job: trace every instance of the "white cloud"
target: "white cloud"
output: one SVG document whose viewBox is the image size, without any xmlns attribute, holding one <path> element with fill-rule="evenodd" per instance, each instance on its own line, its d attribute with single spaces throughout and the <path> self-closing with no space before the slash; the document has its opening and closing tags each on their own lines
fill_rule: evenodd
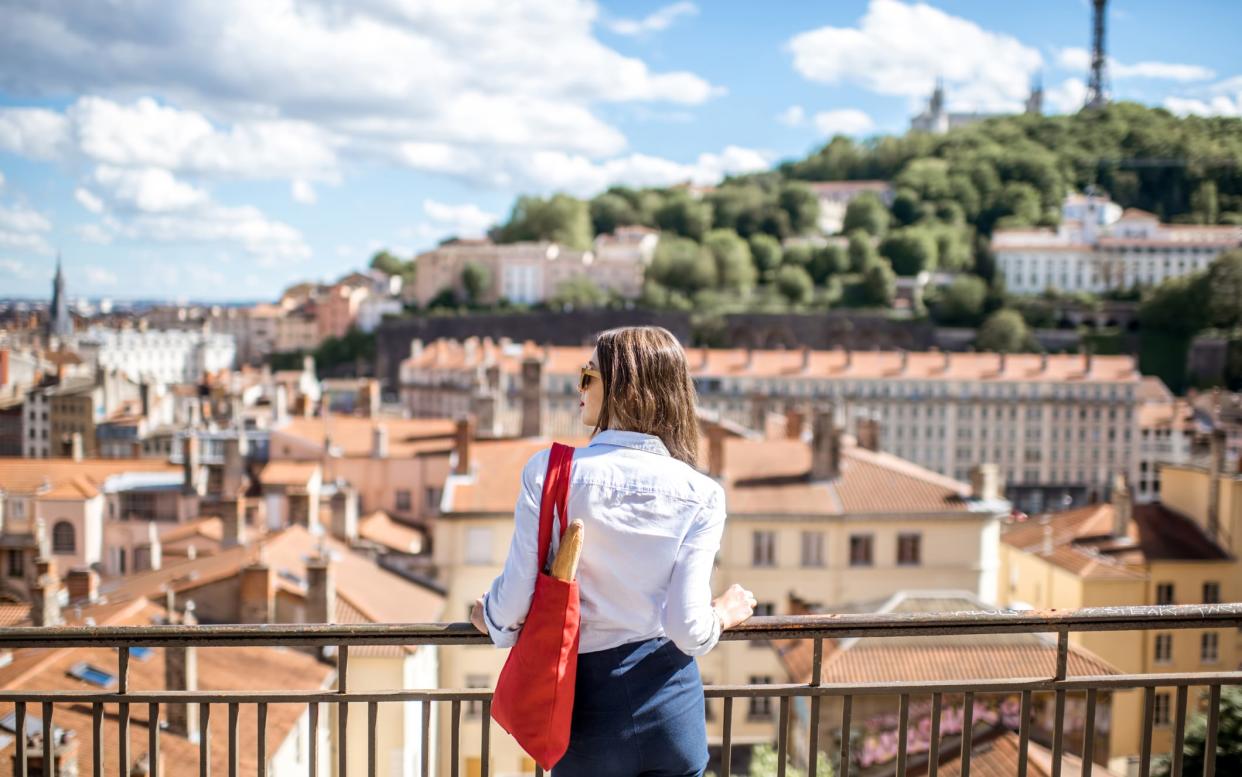
<svg viewBox="0 0 1242 777">
<path fill-rule="evenodd" d="M 583 196 L 591 195 L 614 184 L 638 186 L 659 186 L 688 181 L 703 184 L 715 184 L 727 175 L 757 171 L 770 168 L 771 156 L 765 152 L 729 145 L 720 154 L 702 153 L 693 163 L 687 164 L 643 154 L 634 154 L 598 162 L 582 156 L 555 152 L 539 152 L 530 159 L 524 177 L 539 183 L 543 191 L 562 191 Z"/>
<path fill-rule="evenodd" d="M 0 258 L 0 277 L 6 276 L 21 280 L 30 279 L 35 276 L 26 265 L 17 260 L 9 258 Z"/>
<path fill-rule="evenodd" d="M 499 219 L 495 214 L 484 211 L 474 204 L 451 205 L 426 198 L 423 202 L 423 209 L 428 218 L 438 227 L 443 227 L 445 232 L 465 237 L 481 235 Z"/>
<path fill-rule="evenodd" d="M 154 213 L 183 210 L 207 203 L 209 198 L 204 190 L 178 180 L 167 170 L 154 167 L 138 169 L 125 169 L 101 164 L 95 171 L 93 177 L 96 184 L 106 191 L 113 201 L 141 212 Z"/>
<path fill-rule="evenodd" d="M 1164 102 L 1164 107 L 1179 115 L 1219 116 L 1242 117 L 1242 89 L 1232 98 L 1226 95 L 1218 95 L 1207 100 L 1193 98 L 1167 97 Z"/>
<path fill-rule="evenodd" d="M 799 127 L 806 123 L 806 113 L 802 106 L 794 105 L 777 115 L 776 120 L 780 123 L 792 127 Z"/>
<path fill-rule="evenodd" d="M 294 201 L 303 204 L 314 204 L 317 200 L 317 196 L 312 184 L 304 179 L 294 179 L 291 183 L 291 196 Z"/>
<path fill-rule="evenodd" d="M 1107 64 L 1107 72 L 1110 77 L 1119 79 L 1140 78 L 1186 82 L 1210 79 L 1216 75 L 1214 70 L 1200 65 L 1146 61 L 1130 64 L 1122 63 L 1109 56 Z M 1084 71 L 1089 70 L 1091 65 L 1091 54 L 1083 47 L 1067 47 L 1060 50 L 1057 55 L 1057 64 L 1066 69 Z"/>
<path fill-rule="evenodd" d="M 625 136 L 594 114 L 596 104 L 610 102 L 702 103 L 723 91 L 690 71 L 659 72 L 602 44 L 593 33 L 599 10 L 594 0 L 480 0 L 470 3 L 400 3 L 395 0 L 187 0 L 174 4 L 119 0 L 105 12 L 87 12 L 65 0 L 36 5 L 7 3 L 0 33 L 0 72 L 10 73 L 7 94 L 88 93 L 66 112 L 22 108 L 0 111 L 0 147 L 38 158 L 63 158 L 72 152 L 116 166 L 159 166 L 174 173 L 321 180 L 340 174 L 340 154 L 387 158 L 408 156 L 401 144 L 437 145 L 487 158 L 498 152 L 556 150 L 602 157 L 623 152 Z M 683 3 L 654 15 L 656 26 L 670 16 L 685 15 Z M 129 103 L 137 95 L 159 95 Z"/>
<path fill-rule="evenodd" d="M 813 120 L 814 126 L 822 135 L 831 136 L 839 134 L 846 135 L 859 135 L 869 131 L 875 127 L 875 123 L 867 113 L 857 109 L 839 109 L 815 113 Z"/>
<path fill-rule="evenodd" d="M 0 204 L 0 228 L 16 232 L 47 232 L 51 230 L 51 224 L 47 217 L 34 210 L 20 204 L 9 207 Z"/>
<path fill-rule="evenodd" d="M 4 189 L 3 188 L 5 184 L 5 177 L 4 173 L 0 170 L 0 189 Z"/>
<path fill-rule="evenodd" d="M 306 259 L 311 253 L 300 232 L 288 224 L 271 220 L 256 208 L 249 206 L 230 207 L 209 202 L 195 208 L 174 212 L 140 214 L 131 220 L 116 225 L 117 236 L 132 240 L 142 240 L 171 243 L 236 243 L 256 258 L 261 266 L 272 266 L 279 262 Z"/>
<path fill-rule="evenodd" d="M 0 246 L 46 255 L 50 255 L 54 252 L 46 239 L 41 234 L 13 232 L 0 228 Z"/>
<path fill-rule="evenodd" d="M 75 199 L 88 211 L 94 214 L 99 214 L 103 212 L 105 206 L 102 199 L 83 187 L 77 187 L 74 192 Z"/>
<path fill-rule="evenodd" d="M 795 70 L 810 81 L 833 84 L 850 83 L 881 94 L 923 98 L 932 91 L 937 76 L 944 77 L 953 106 L 977 109 L 1018 110 L 1029 90 L 1030 77 L 1043 65 L 1040 53 L 1013 37 L 987 30 L 973 22 L 922 3 L 908 3 L 897 0 L 872 0 L 857 27 L 822 27 L 795 35 L 788 44 Z"/>
<path fill-rule="evenodd" d="M 113 272 L 104 268 L 96 266 L 89 266 L 85 268 L 85 275 L 88 282 L 94 286 L 115 286 L 118 282 L 117 275 Z"/>
<path fill-rule="evenodd" d="M 692 2 L 683 1 L 674 3 L 661 8 L 641 19 L 631 19 L 617 18 L 605 22 L 605 26 L 613 32 L 621 35 L 636 36 L 661 31 L 668 28 L 678 17 L 695 15 L 699 12 L 697 6 Z"/>
<path fill-rule="evenodd" d="M 1072 113 L 1078 111 L 1084 104 L 1087 92 L 1087 85 L 1081 78 L 1067 78 L 1060 84 L 1045 90 L 1045 100 L 1054 111 L 1061 113 Z"/>
<path fill-rule="evenodd" d="M 106 245 L 112 243 L 114 239 L 114 231 L 101 224 L 96 223 L 80 224 L 75 227 L 75 231 L 81 240 L 85 242 L 100 245 Z"/>
</svg>

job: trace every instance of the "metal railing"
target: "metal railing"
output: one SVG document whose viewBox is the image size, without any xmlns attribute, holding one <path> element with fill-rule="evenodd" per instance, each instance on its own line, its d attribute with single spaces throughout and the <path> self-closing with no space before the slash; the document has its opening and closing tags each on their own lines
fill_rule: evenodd
<svg viewBox="0 0 1242 777">
<path fill-rule="evenodd" d="M 1066 676 L 1071 632 L 1242 628 L 1242 604 L 1151 606 L 1056 611 L 865 614 L 756 617 L 723 633 L 722 640 L 813 640 L 812 681 L 755 685 L 708 685 L 705 697 L 724 699 L 720 774 L 730 775 L 733 701 L 740 698 L 776 698 L 779 703 L 777 777 L 784 777 L 790 739 L 791 699 L 806 696 L 809 706 L 808 753 L 820 752 L 820 707 L 824 697 L 842 697 L 837 777 L 849 777 L 852 702 L 857 696 L 898 696 L 898 742 L 894 773 L 905 776 L 909 756 L 906 745 L 912 697 L 931 699 L 931 739 L 926 773 L 935 777 L 940 753 L 940 720 L 946 695 L 963 695 L 966 716 L 960 751 L 962 777 L 969 777 L 972 749 L 973 701 L 976 694 L 1021 694 L 1018 777 L 1027 775 L 1033 693 L 1052 693 L 1055 697 L 1051 750 L 1052 777 L 1059 777 L 1065 742 L 1066 693 L 1084 693 L 1087 707 L 1084 723 L 1081 775 L 1091 777 L 1096 735 L 1096 705 L 1099 692 L 1141 688 L 1144 698 L 1139 769 L 1141 777 L 1150 775 L 1156 688 L 1167 687 L 1177 691 L 1170 774 L 1181 777 L 1188 688 L 1202 685 L 1208 692 L 1204 777 L 1213 777 L 1221 686 L 1242 684 L 1242 671 Z M 258 775 L 267 775 L 266 721 L 268 704 L 308 704 L 312 732 L 317 730 L 319 704 L 337 704 L 337 774 L 346 775 L 348 703 L 364 703 L 367 709 L 368 775 L 376 774 L 376 725 L 378 704 L 415 701 L 422 704 L 422 777 L 430 777 L 428 746 L 431 705 L 449 704 L 449 777 L 459 777 L 461 703 L 479 702 L 484 722 L 490 717 L 490 689 L 434 689 L 351 691 L 348 686 L 350 647 L 385 645 L 482 645 L 490 641 L 467 623 L 444 624 L 276 625 L 169 625 L 106 627 L 0 628 L 0 649 L 110 647 L 119 650 L 116 691 L 0 690 L 0 703 L 15 705 L 15 775 L 27 777 L 26 707 L 39 704 L 42 715 L 44 777 L 54 777 L 54 715 L 56 705 L 88 704 L 92 713 L 92 775 L 104 774 L 103 731 L 104 705 L 117 705 L 120 774 L 129 775 L 130 709 L 147 704 L 150 721 L 158 721 L 161 704 L 199 704 L 199 774 L 210 774 L 210 705 L 228 706 L 228 777 L 237 776 L 239 705 L 258 706 Z M 1057 634 L 1054 675 L 983 680 L 856 683 L 822 683 L 823 640 L 853 637 L 948 636 L 1018 633 Z M 335 690 L 129 691 L 130 650 L 142 647 L 335 647 L 338 683 Z M 160 725 L 148 725 L 151 777 L 159 775 Z M 489 777 L 490 725 L 481 726 L 481 777 Z M 318 737 L 309 737 L 309 774 L 319 774 Z M 817 757 L 809 758 L 808 775 L 815 777 Z"/>
</svg>

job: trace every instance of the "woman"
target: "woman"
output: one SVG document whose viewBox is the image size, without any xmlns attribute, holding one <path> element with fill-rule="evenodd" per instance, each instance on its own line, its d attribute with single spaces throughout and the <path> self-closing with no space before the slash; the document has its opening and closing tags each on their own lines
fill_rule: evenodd
<svg viewBox="0 0 1242 777">
<path fill-rule="evenodd" d="M 574 711 L 569 749 L 553 770 L 553 777 L 702 776 L 708 760 L 702 683 L 694 658 L 714 648 L 722 631 L 749 618 L 756 603 L 752 594 L 735 584 L 713 601 L 709 580 L 724 528 L 725 500 L 722 486 L 695 468 L 699 441 L 695 394 L 682 346 L 664 327 L 627 327 L 602 332 L 579 383 L 581 421 L 594 429 L 590 444 L 575 451 L 568 495 L 568 517 L 584 521 L 584 545 L 578 572 L 581 624 Z M 512 542 L 503 572 L 472 608 L 471 621 L 500 648 L 514 645 L 528 611 L 535 581 L 539 503 L 550 451 L 535 454 L 524 467 Z M 552 558 L 556 552 L 557 532 L 553 532 Z"/>
</svg>

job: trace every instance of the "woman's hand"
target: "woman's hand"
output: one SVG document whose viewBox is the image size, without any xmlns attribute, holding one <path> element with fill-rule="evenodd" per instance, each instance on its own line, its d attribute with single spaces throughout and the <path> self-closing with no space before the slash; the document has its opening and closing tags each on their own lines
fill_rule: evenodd
<svg viewBox="0 0 1242 777">
<path fill-rule="evenodd" d="M 483 615 L 483 608 L 484 606 L 482 597 L 479 597 L 471 608 L 470 615 L 470 622 L 480 632 L 487 634 L 488 632 Z"/>
<path fill-rule="evenodd" d="M 757 602 L 752 592 L 735 583 L 713 601 L 712 605 L 719 615 L 722 622 L 722 629 L 728 629 L 743 622 L 753 615 Z"/>
</svg>

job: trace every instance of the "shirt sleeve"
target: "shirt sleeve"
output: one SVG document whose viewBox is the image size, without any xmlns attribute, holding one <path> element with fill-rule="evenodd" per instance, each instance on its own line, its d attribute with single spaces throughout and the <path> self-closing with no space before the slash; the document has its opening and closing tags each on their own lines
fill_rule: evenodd
<svg viewBox="0 0 1242 777">
<path fill-rule="evenodd" d="M 721 635 L 720 622 L 712 611 L 711 578 L 715 558 L 720 546 L 726 514 L 723 493 L 718 492 L 700 511 L 680 548 L 674 565 L 662 618 L 665 633 L 683 653 L 692 656 L 703 656 L 715 646 Z"/>
<path fill-rule="evenodd" d="M 529 610 L 537 576 L 538 528 L 542 485 L 549 457 L 549 451 L 545 450 L 533 455 L 524 467 L 520 492 L 515 506 L 513 532 L 507 557 L 501 575 L 496 578 L 483 598 L 483 617 L 490 636 L 497 647 L 506 648 L 515 645 L 523 623 Z"/>
</svg>

